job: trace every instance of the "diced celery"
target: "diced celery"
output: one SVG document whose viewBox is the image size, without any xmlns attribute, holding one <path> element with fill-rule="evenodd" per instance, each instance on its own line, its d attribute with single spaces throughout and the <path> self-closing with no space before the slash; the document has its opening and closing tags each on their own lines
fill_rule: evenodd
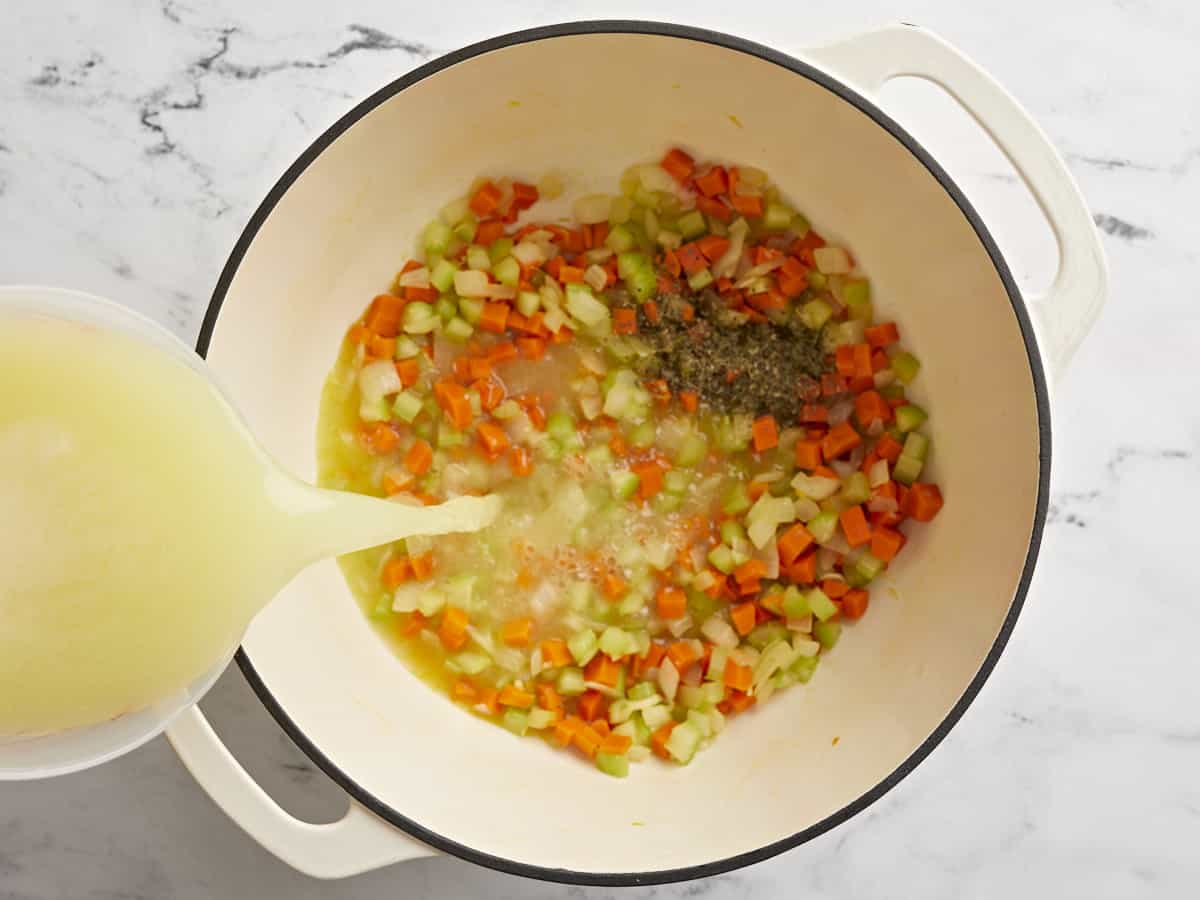
<svg viewBox="0 0 1200 900">
<path fill-rule="evenodd" d="M 422 400 L 414 391 L 404 391 L 397 395 L 393 403 L 393 412 L 397 417 L 410 424 L 415 420 L 422 410 Z"/>
<path fill-rule="evenodd" d="M 854 564 L 854 568 L 858 575 L 866 582 L 870 582 L 875 578 L 886 568 L 886 564 L 880 559 L 869 552 L 865 552 Z"/>
<path fill-rule="evenodd" d="M 731 516 L 740 515 L 751 508 L 752 503 L 745 485 L 741 482 L 736 482 L 726 493 L 722 503 L 722 509 L 725 514 Z"/>
<path fill-rule="evenodd" d="M 654 731 L 661 727 L 671 720 L 671 712 L 668 706 L 660 704 L 641 711 L 640 715 L 643 723 L 650 731 Z"/>
<path fill-rule="evenodd" d="M 516 301 L 517 310 L 524 316 L 528 317 L 534 315 L 541 305 L 541 297 L 539 293 L 535 291 L 521 291 L 518 295 Z"/>
<path fill-rule="evenodd" d="M 821 645 L 826 650 L 832 649 L 837 643 L 841 633 L 842 627 L 841 623 L 836 621 L 820 621 L 814 625 L 813 632 L 813 636 Z"/>
<path fill-rule="evenodd" d="M 437 437 L 437 445 L 439 449 L 446 449 L 459 446 L 464 446 L 466 442 L 466 435 L 443 422 L 439 425 Z"/>
<path fill-rule="evenodd" d="M 677 229 L 685 239 L 691 240 L 703 234 L 707 230 L 705 220 L 703 214 L 698 210 L 692 210 L 679 218 L 676 224 Z"/>
<path fill-rule="evenodd" d="M 738 414 L 731 416 L 723 416 L 715 421 L 714 426 L 716 442 L 719 449 L 727 453 L 735 453 L 748 448 L 752 436 L 753 418 L 747 415 Z"/>
<path fill-rule="evenodd" d="M 471 219 L 472 217 L 469 207 L 469 199 L 465 196 L 449 202 L 441 209 L 440 214 L 442 221 L 452 226 L 464 220 Z"/>
<path fill-rule="evenodd" d="M 809 221 L 802 213 L 796 213 L 790 225 L 791 230 L 797 234 L 801 238 L 805 236 L 811 228 Z"/>
<path fill-rule="evenodd" d="M 702 625 L 723 605 L 722 601 L 698 590 L 688 590 L 688 613 L 694 622 Z"/>
<path fill-rule="evenodd" d="M 819 587 L 815 587 L 806 594 L 806 599 L 812 614 L 822 621 L 827 620 L 837 614 L 838 608 L 828 596 Z"/>
<path fill-rule="evenodd" d="M 528 729 L 528 715 L 526 712 L 512 708 L 508 708 L 504 713 L 502 719 L 502 723 L 504 727 L 519 736 L 524 736 Z"/>
<path fill-rule="evenodd" d="M 905 485 L 910 485 L 915 482 L 920 475 L 923 465 L 923 461 L 917 458 L 902 453 L 896 462 L 891 473 L 894 480 Z"/>
<path fill-rule="evenodd" d="M 559 460 L 563 457 L 564 449 L 562 443 L 552 438 L 548 437 L 537 446 L 537 451 L 540 457 L 547 461 L 554 462 Z"/>
<path fill-rule="evenodd" d="M 598 752 L 595 759 L 596 767 L 607 775 L 620 778 L 627 777 L 629 769 L 629 761 L 627 756 L 623 754 L 614 754 Z"/>
<path fill-rule="evenodd" d="M 588 449 L 585 454 L 585 458 L 589 464 L 595 469 L 599 471 L 606 471 L 611 464 L 614 458 L 612 451 L 606 444 L 598 444 Z"/>
<path fill-rule="evenodd" d="M 823 290 L 827 288 L 828 284 L 828 280 L 826 276 L 815 269 L 811 269 L 807 276 L 809 287 L 815 290 Z"/>
<path fill-rule="evenodd" d="M 812 610 L 805 594 L 792 584 L 785 590 L 782 602 L 782 607 L 785 615 L 789 620 L 800 619 L 811 614 Z"/>
<path fill-rule="evenodd" d="M 684 724 L 694 726 L 703 738 L 712 737 L 712 732 L 711 723 L 708 717 L 697 709 L 689 709 Z"/>
<path fill-rule="evenodd" d="M 637 490 L 641 480 L 638 475 L 628 470 L 616 470 L 610 473 L 610 484 L 613 496 L 621 500 L 628 500 Z"/>
<path fill-rule="evenodd" d="M 445 322 L 449 322 L 457 313 L 457 305 L 449 296 L 438 298 L 433 307 L 436 315 Z"/>
<path fill-rule="evenodd" d="M 429 223 L 424 231 L 423 242 L 426 254 L 439 256 L 444 255 L 452 236 L 451 226 L 436 220 Z"/>
<path fill-rule="evenodd" d="M 583 666 L 594 657 L 598 649 L 598 643 L 595 633 L 589 629 L 583 629 L 570 636 L 567 641 L 568 648 L 578 665 Z"/>
<path fill-rule="evenodd" d="M 854 315 L 855 310 L 868 309 L 871 301 L 871 295 L 870 282 L 865 279 L 848 279 L 843 283 L 841 300 L 850 308 L 852 317 L 862 318 Z"/>
<path fill-rule="evenodd" d="M 676 511 L 682 506 L 683 500 L 681 496 L 665 493 L 658 493 L 654 498 L 652 502 L 654 510 L 659 514 L 667 514 Z"/>
<path fill-rule="evenodd" d="M 666 743 L 666 749 L 675 760 L 682 764 L 690 762 L 699 746 L 703 736 L 697 726 L 691 722 L 683 722 L 676 726 L 672 731 Z"/>
<path fill-rule="evenodd" d="M 494 265 L 493 273 L 495 278 L 502 284 L 513 287 L 517 286 L 520 279 L 521 272 L 520 265 L 517 260 L 509 255 Z"/>
<path fill-rule="evenodd" d="M 395 355 L 395 359 L 407 359 L 418 356 L 421 352 L 421 347 L 417 342 L 407 335 L 398 335 L 396 344 Z"/>
<path fill-rule="evenodd" d="M 527 727 L 534 730 L 542 730 L 553 725 L 556 720 L 557 716 L 555 711 L 545 709 L 536 707 L 529 710 L 527 716 Z"/>
<path fill-rule="evenodd" d="M 913 354 L 901 350 L 890 357 L 890 364 L 897 377 L 902 383 L 907 385 L 915 379 L 920 369 L 920 362 Z"/>
<path fill-rule="evenodd" d="M 461 317 L 455 316 L 447 322 L 443 332 L 444 336 L 448 339 L 460 343 L 465 343 L 474 331 L 473 326 Z"/>
<path fill-rule="evenodd" d="M 838 526 L 839 522 L 837 513 L 830 511 L 820 513 L 805 525 L 817 543 L 826 543 L 831 540 Z"/>
<path fill-rule="evenodd" d="M 907 456 L 918 461 L 923 462 L 926 458 L 928 450 L 929 441 L 924 435 L 914 432 L 908 434 L 905 439 L 902 451 L 902 456 Z"/>
<path fill-rule="evenodd" d="M 602 634 L 598 643 L 599 649 L 614 660 L 633 654 L 635 648 L 632 636 L 620 628 L 609 626 Z"/>
<path fill-rule="evenodd" d="M 462 673 L 469 675 L 477 675 L 491 666 L 493 661 L 486 655 L 475 651 L 464 651 L 449 657 L 448 663 Z"/>
<path fill-rule="evenodd" d="M 550 414 L 546 423 L 546 432 L 551 436 L 559 440 L 565 440 L 575 435 L 576 424 L 574 418 L 568 413 L 561 411 L 557 411 Z"/>
<path fill-rule="evenodd" d="M 499 263 L 511 254 L 514 244 L 512 237 L 503 236 L 493 241 L 491 245 L 488 247 L 489 257 L 493 265 Z"/>
<path fill-rule="evenodd" d="M 433 268 L 430 275 L 430 282 L 440 293 L 447 293 L 453 286 L 454 274 L 459 268 L 455 263 L 443 258 L 439 260 Z"/>
<path fill-rule="evenodd" d="M 478 576 L 472 575 L 461 575 L 453 578 L 445 584 L 445 590 L 450 602 L 462 608 L 469 609 L 474 605 L 475 593 Z"/>
<path fill-rule="evenodd" d="M 403 316 L 403 330 L 409 334 L 424 334 L 434 331 L 438 326 L 440 320 L 431 304 L 417 301 L 409 303 L 405 306 Z"/>
<path fill-rule="evenodd" d="M 722 646 L 715 646 L 711 652 L 709 663 L 706 672 L 706 678 L 711 681 L 721 682 L 724 675 L 724 671 L 730 652 L 730 648 Z"/>
<path fill-rule="evenodd" d="M 784 624 L 776 620 L 770 620 L 755 627 L 746 637 L 746 641 L 752 646 L 761 650 L 778 641 L 786 640 L 789 634 L 788 630 Z"/>
<path fill-rule="evenodd" d="M 902 433 L 911 432 L 918 428 L 927 420 L 928 416 L 924 409 L 918 406 L 909 404 L 895 409 L 896 425 Z"/>
<path fill-rule="evenodd" d="M 747 540 L 746 531 L 740 523 L 732 519 L 728 519 L 721 523 L 720 532 L 722 540 L 725 544 L 733 545 L 737 540 Z"/>
<path fill-rule="evenodd" d="M 699 291 L 712 284 L 715 280 L 710 270 L 705 268 L 689 276 L 688 281 L 689 287 L 694 291 Z"/>
<path fill-rule="evenodd" d="M 504 421 L 512 419 L 521 414 L 522 411 L 519 405 L 514 400 L 506 399 L 497 406 L 492 412 L 493 417 L 499 420 Z"/>
<path fill-rule="evenodd" d="M 676 457 L 676 465 L 684 467 L 694 466 L 703 461 L 707 453 L 707 440 L 703 434 L 694 431 L 687 434 L 680 443 Z"/>
<path fill-rule="evenodd" d="M 767 205 L 762 225 L 769 230 L 785 230 L 790 226 L 795 213 L 788 207 L 780 203 L 772 202 Z"/>
<path fill-rule="evenodd" d="M 823 300 L 813 299 L 804 304 L 799 311 L 800 320 L 806 327 L 812 330 L 817 330 L 824 326 L 832 316 L 833 310 L 831 306 Z"/>
<path fill-rule="evenodd" d="M 580 283 L 572 283 L 567 285 L 566 292 L 566 307 L 568 312 L 586 327 L 595 328 L 608 321 L 610 317 L 610 310 L 604 303 L 596 299 L 588 285 Z"/>
<path fill-rule="evenodd" d="M 455 238 L 465 244 L 469 244 L 474 240 L 477 230 L 477 224 L 473 219 L 461 221 L 453 227 L 452 232 Z"/>
<path fill-rule="evenodd" d="M 655 442 L 657 433 L 655 425 L 653 421 L 646 421 L 636 426 L 631 432 L 629 438 L 630 442 L 635 448 L 644 449 L 651 447 Z"/>
<path fill-rule="evenodd" d="M 389 619 L 393 612 L 394 596 L 385 593 L 381 595 L 373 609 L 371 615 L 372 619 Z"/>
<path fill-rule="evenodd" d="M 418 609 L 424 616 L 429 617 L 433 616 L 443 609 L 446 603 L 446 598 L 445 594 L 437 590 L 426 590 L 421 595 L 418 601 Z"/>
<path fill-rule="evenodd" d="M 819 663 L 820 656 L 812 655 L 814 656 L 800 656 L 790 665 L 789 670 L 796 678 L 799 683 L 805 684 L 810 680 L 816 669 Z"/>
<path fill-rule="evenodd" d="M 623 224 L 618 224 L 611 228 L 605 242 L 606 246 L 621 255 L 631 250 L 636 246 L 636 239 L 630 228 Z"/>
<path fill-rule="evenodd" d="M 469 324 L 474 325 L 478 323 L 482 315 L 484 303 L 483 299 L 473 298 L 460 298 L 458 302 L 458 311 L 460 316 Z"/>
<path fill-rule="evenodd" d="M 664 474 L 664 490 L 669 493 L 677 495 L 682 495 L 686 493 L 691 481 L 691 473 L 677 469 L 673 469 Z"/>
<path fill-rule="evenodd" d="M 584 674 L 581 669 L 572 667 L 562 669 L 556 680 L 556 688 L 559 693 L 565 696 L 574 696 L 584 693 L 586 689 Z"/>
<path fill-rule="evenodd" d="M 658 692 L 656 687 L 652 683 L 647 681 L 643 681 L 631 687 L 627 693 L 629 700 L 634 701 L 647 699 L 651 697 L 657 696 Z"/>
<path fill-rule="evenodd" d="M 627 196 L 617 196 L 612 199 L 609 214 L 609 224 L 614 227 L 628 221 L 632 212 L 633 206 L 632 202 Z"/>
<path fill-rule="evenodd" d="M 707 556 L 709 563 L 716 569 L 724 574 L 730 574 L 736 566 L 732 551 L 726 544 L 721 544 L 711 550 Z"/>
<path fill-rule="evenodd" d="M 863 503 L 870 499 L 871 491 L 870 485 L 866 475 L 860 471 L 855 471 L 845 480 L 841 492 L 842 499 L 851 506 Z"/>
<path fill-rule="evenodd" d="M 492 265 L 492 261 L 487 249 L 479 245 L 473 244 L 467 248 L 466 261 L 469 269 L 477 271 L 490 272 Z"/>
</svg>

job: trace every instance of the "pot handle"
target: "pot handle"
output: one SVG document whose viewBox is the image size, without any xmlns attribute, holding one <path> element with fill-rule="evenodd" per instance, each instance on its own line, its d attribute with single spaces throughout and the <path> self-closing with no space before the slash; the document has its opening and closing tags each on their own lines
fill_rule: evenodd
<svg viewBox="0 0 1200 900">
<path fill-rule="evenodd" d="M 926 29 L 910 25 L 894 25 L 809 51 L 816 62 L 868 95 L 875 95 L 885 82 L 900 76 L 914 76 L 933 82 L 955 99 L 993 139 L 1026 183 L 1050 225 L 1058 245 L 1060 261 L 1056 276 L 1046 294 L 1033 298 L 1031 311 L 1052 373 L 1059 377 L 1098 317 L 1107 296 L 1108 275 L 1100 239 L 1085 202 L 1069 170 L 1042 130 L 1019 104 L 992 77 L 947 42 Z"/>
<path fill-rule="evenodd" d="M 352 799 L 345 817 L 330 824 L 312 824 L 295 818 L 275 803 L 234 758 L 196 705 L 183 711 L 166 730 L 167 738 L 190 773 L 225 813 L 263 847 L 294 868 L 312 877 L 328 879 L 345 877 L 405 860 L 435 855 L 435 851 L 379 819 Z"/>
</svg>

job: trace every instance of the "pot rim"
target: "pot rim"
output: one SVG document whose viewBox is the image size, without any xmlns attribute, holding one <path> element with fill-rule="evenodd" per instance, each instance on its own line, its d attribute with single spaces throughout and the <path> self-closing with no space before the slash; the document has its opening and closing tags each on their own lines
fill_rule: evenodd
<svg viewBox="0 0 1200 900">
<path fill-rule="evenodd" d="M 287 714 L 260 677 L 244 647 L 237 649 L 236 660 L 251 688 L 292 741 L 354 801 L 422 843 L 465 860 L 504 873 L 558 883 L 603 886 L 655 885 L 715 876 L 765 860 L 819 837 L 864 810 L 902 781 L 938 746 L 972 703 L 993 670 L 1012 633 L 1026 598 L 1039 552 L 1048 506 L 1051 451 L 1049 388 L 1031 318 L 1010 271 L 986 225 L 960 189 L 926 149 L 878 106 L 832 75 L 787 54 L 743 38 L 692 26 L 640 20 L 583 20 L 516 31 L 466 46 L 415 68 L 366 97 L 317 137 L 282 174 L 250 217 L 219 276 L 197 338 L 196 352 L 205 357 L 225 297 L 248 248 L 278 202 L 309 165 L 348 129 L 391 97 L 450 66 L 499 49 L 553 38 L 600 34 L 642 34 L 700 42 L 747 54 L 779 66 L 817 84 L 859 109 L 894 137 L 925 166 L 960 209 L 987 252 L 1007 293 L 1024 342 L 1034 386 L 1039 438 L 1038 494 L 1027 554 L 1010 609 L 984 661 L 959 698 L 934 731 L 886 777 L 855 800 L 816 823 L 785 838 L 747 852 L 693 866 L 646 872 L 591 872 L 543 867 L 485 853 L 428 829 L 372 795 L 324 754 Z"/>
</svg>

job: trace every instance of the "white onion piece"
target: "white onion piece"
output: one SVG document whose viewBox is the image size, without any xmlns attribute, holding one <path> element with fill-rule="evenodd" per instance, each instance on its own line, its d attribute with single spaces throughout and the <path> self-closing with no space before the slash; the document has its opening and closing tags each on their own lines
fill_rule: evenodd
<svg viewBox="0 0 1200 900">
<path fill-rule="evenodd" d="M 429 278 L 430 274 L 428 268 L 424 267 L 420 267 L 401 274 L 399 280 L 400 287 L 414 287 L 427 288 L 431 285 Z"/>
<path fill-rule="evenodd" d="M 845 480 L 856 471 L 856 467 L 851 462 L 844 460 L 833 460 L 828 463 L 829 467 L 838 475 L 840 479 Z"/>
<path fill-rule="evenodd" d="M 612 204 L 612 197 L 604 194 L 593 194 L 581 197 L 576 200 L 573 207 L 575 217 L 580 223 L 589 225 L 608 221 Z"/>
<path fill-rule="evenodd" d="M 403 384 L 393 362 L 389 360 L 379 360 L 363 366 L 359 373 L 359 385 L 363 403 L 376 403 L 389 394 L 399 393 L 403 388 Z"/>
<path fill-rule="evenodd" d="M 738 645 L 739 639 L 737 634 L 729 623 L 719 616 L 714 614 L 707 619 L 701 629 L 703 635 L 716 645 L 732 649 Z"/>
<path fill-rule="evenodd" d="M 738 280 L 735 284 L 736 288 L 741 289 L 749 287 L 754 280 L 782 266 L 788 257 L 783 256 L 752 267 L 746 271 L 744 275 L 740 276 Z"/>
<path fill-rule="evenodd" d="M 461 297 L 479 298 L 487 296 L 486 292 L 489 287 L 489 281 L 487 273 L 474 270 L 460 270 L 454 273 L 454 285 L 456 293 Z"/>
<path fill-rule="evenodd" d="M 799 497 L 794 502 L 795 514 L 797 519 L 806 523 L 810 521 L 820 513 L 820 507 L 815 501 L 807 497 Z"/>
<path fill-rule="evenodd" d="M 581 366 L 587 371 L 595 375 L 604 376 L 608 370 L 607 364 L 600 352 L 594 348 L 588 347 L 582 347 L 579 352 L 579 358 Z"/>
<path fill-rule="evenodd" d="M 749 227 L 744 219 L 739 218 L 729 227 L 729 234 L 730 246 L 722 256 L 712 265 L 711 270 L 714 278 L 728 277 L 733 275 L 742 257 L 745 239 L 749 231 Z"/>
<path fill-rule="evenodd" d="M 658 684 L 664 696 L 668 702 L 674 702 L 680 681 L 680 676 L 672 661 L 668 658 L 664 658 L 659 668 L 658 679 Z"/>
<path fill-rule="evenodd" d="M 837 561 L 838 554 L 830 549 L 823 547 L 817 550 L 816 561 L 817 578 L 832 577 L 837 574 L 833 571 Z"/>
<path fill-rule="evenodd" d="M 878 390 L 889 386 L 894 383 L 896 377 L 894 371 L 888 367 L 874 373 L 873 378 L 874 385 Z"/>
<path fill-rule="evenodd" d="M 492 299 L 515 299 L 517 295 L 517 291 L 515 287 L 498 283 L 494 284 L 488 283 L 481 293 L 475 296 Z"/>
<path fill-rule="evenodd" d="M 667 628 L 675 638 L 679 638 L 691 628 L 693 623 L 689 615 L 686 615 L 681 618 L 668 621 Z"/>
<path fill-rule="evenodd" d="M 676 193 L 676 184 L 673 177 L 660 166 L 656 164 L 646 164 L 637 167 L 637 173 L 642 187 L 649 191 L 660 191 L 672 193 Z M 607 212 L 604 218 L 607 219 Z"/>
<path fill-rule="evenodd" d="M 818 271 L 824 274 L 849 274 L 852 270 L 849 254 L 843 249 L 838 247 L 823 247 L 813 249 L 813 257 Z"/>
<path fill-rule="evenodd" d="M 865 457 L 866 451 L 864 445 L 860 445 L 852 450 L 848 458 L 848 462 L 854 472 L 860 468 L 862 462 Z"/>
<path fill-rule="evenodd" d="M 866 428 L 866 434 L 870 437 L 878 437 L 884 432 L 884 424 L 881 418 L 875 417 Z"/>
<path fill-rule="evenodd" d="M 873 463 L 868 473 L 868 482 L 872 488 L 877 488 L 882 486 L 890 480 L 888 461 L 885 459 L 880 459 Z"/>
<path fill-rule="evenodd" d="M 830 426 L 835 426 L 848 421 L 854 410 L 854 403 L 852 399 L 846 398 L 842 398 L 829 407 L 828 418 Z"/>
<path fill-rule="evenodd" d="M 583 395 L 579 397 L 579 403 L 581 411 L 585 417 L 590 421 L 594 420 L 600 416 L 603 410 L 603 400 L 601 396 L 597 394 L 595 395 Z"/>
<path fill-rule="evenodd" d="M 768 579 L 775 579 L 779 577 L 779 558 L 776 539 L 773 535 L 766 544 L 756 552 L 755 558 L 763 562 L 766 566 L 767 570 L 764 577 Z"/>
<path fill-rule="evenodd" d="M 866 503 L 868 511 L 875 513 L 893 513 L 898 512 L 899 508 L 898 501 L 894 498 L 883 496 L 872 496 Z"/>
<path fill-rule="evenodd" d="M 524 266 L 540 265 L 546 261 L 547 255 L 544 245 L 530 240 L 524 239 L 513 247 L 511 254 L 516 260 Z"/>
<path fill-rule="evenodd" d="M 598 292 L 603 290 L 607 284 L 607 273 L 603 268 L 596 264 L 592 264 L 585 270 L 583 279 L 594 291 Z"/>
</svg>

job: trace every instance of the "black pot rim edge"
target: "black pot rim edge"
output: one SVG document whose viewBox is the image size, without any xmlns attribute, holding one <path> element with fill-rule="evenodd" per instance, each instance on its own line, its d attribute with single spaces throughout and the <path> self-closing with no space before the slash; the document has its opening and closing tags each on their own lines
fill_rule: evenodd
<svg viewBox="0 0 1200 900">
<path fill-rule="evenodd" d="M 933 733 L 881 782 L 848 805 L 798 833 L 752 851 L 700 865 L 660 871 L 625 873 L 584 872 L 541 867 L 483 853 L 423 827 L 363 789 L 315 746 L 284 711 L 259 676 L 244 648 L 238 650 L 236 659 L 248 683 L 293 742 L 356 801 L 376 815 L 420 841 L 443 852 L 503 873 L 560 883 L 601 886 L 653 885 L 710 877 L 762 861 L 816 838 L 864 810 L 903 780 L 944 739 L 979 693 L 1008 641 L 1024 603 L 1036 562 L 1047 515 L 1051 449 L 1050 414 L 1047 381 L 1028 312 L 1008 267 L 978 213 L 934 158 L 908 133 L 877 106 L 841 82 L 797 59 L 749 40 L 691 26 L 634 20 L 592 20 L 551 25 L 515 32 L 479 42 L 437 58 L 401 76 L 357 104 L 316 139 L 281 176 L 249 219 L 218 279 L 197 339 L 196 352 L 205 356 L 226 293 L 247 250 L 274 207 L 308 165 L 353 124 L 395 94 L 452 65 L 495 50 L 548 38 L 605 33 L 647 34 L 707 43 L 758 57 L 815 82 L 861 110 L 909 150 L 946 190 L 973 228 L 992 261 L 1009 298 L 1023 338 L 1035 388 L 1039 436 L 1039 473 L 1036 509 L 1027 554 L 1013 602 L 988 655 L 962 695 Z"/>
</svg>

